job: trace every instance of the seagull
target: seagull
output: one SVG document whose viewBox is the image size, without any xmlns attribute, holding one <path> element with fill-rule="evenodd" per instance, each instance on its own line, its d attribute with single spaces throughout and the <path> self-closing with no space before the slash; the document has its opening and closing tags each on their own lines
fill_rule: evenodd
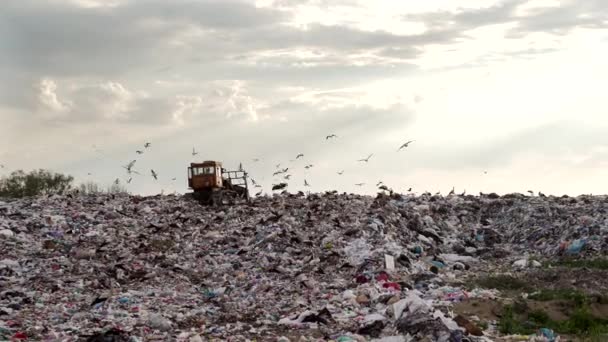
<svg viewBox="0 0 608 342">
<path fill-rule="evenodd" d="M 130 184 L 132 180 L 131 176 L 127 181 L 128 184 Z"/>
<path fill-rule="evenodd" d="M 193 146 L 192 152 L 192 156 L 195 156 L 199 154 L 199 152 L 196 152 L 194 147 Z"/>
<path fill-rule="evenodd" d="M 89 176 L 91 176 L 93 174 L 89 172 L 89 173 L 86 174 Z"/>
<path fill-rule="evenodd" d="M 297 159 L 304 157 L 304 154 L 301 153 L 297 155 L 296 158 Z"/>
<path fill-rule="evenodd" d="M 258 184 L 257 184 L 253 187 L 257 188 L 261 188 L 262 186 Z"/>
<path fill-rule="evenodd" d="M 385 191 L 389 191 L 390 192 L 389 188 L 385 185 L 382 185 L 378 188 Z"/>
<path fill-rule="evenodd" d="M 148 148 L 152 145 L 151 144 L 150 142 L 146 142 L 144 145 L 144 148 Z"/>
<path fill-rule="evenodd" d="M 136 162 L 136 160 L 132 160 L 132 161 L 127 164 L 128 165 L 123 166 L 123 168 L 125 168 L 129 174 L 131 173 L 133 165 L 134 166 Z"/>
<path fill-rule="evenodd" d="M 136 153 L 141 155 L 141 154 L 145 153 L 143 151 L 139 150 L 137 150 Z"/>
<path fill-rule="evenodd" d="M 371 157 L 374 155 L 372 154 L 374 153 L 370 154 L 367 158 L 358 160 L 360 162 L 368 162 Z"/>
<path fill-rule="evenodd" d="M 256 197 L 261 195 L 263 191 L 264 190 L 260 190 L 259 192 L 255 194 Z"/>
<path fill-rule="evenodd" d="M 274 191 L 275 190 L 281 190 L 287 187 L 287 183 L 278 183 L 280 184 L 276 184 L 272 186 L 272 190 Z"/>
<path fill-rule="evenodd" d="M 151 172 L 152 175 L 155 180 L 159 179 L 156 177 L 158 176 L 156 172 L 152 169 Z"/>
<path fill-rule="evenodd" d="M 531 190 L 526 191 L 529 193 L 530 193 L 531 196 L 535 195 L 533 194 L 535 193 Z"/>
<path fill-rule="evenodd" d="M 358 186 L 362 186 L 366 184 L 364 183 L 357 183 L 354 185 Z"/>
<path fill-rule="evenodd" d="M 243 171 L 242 163 L 239 163 L 239 171 Z"/>
<path fill-rule="evenodd" d="M 381 186 L 379 185 L 385 184 L 381 181 L 380 181 L 375 185 L 377 186 Z"/>
<path fill-rule="evenodd" d="M 308 187 L 311 185 L 306 181 L 308 180 L 304 180 L 304 186 Z"/>
<path fill-rule="evenodd" d="M 284 176 L 284 179 L 289 180 L 291 176 L 292 175 L 287 174 L 289 175 Z"/>
<path fill-rule="evenodd" d="M 172 178 L 172 181 L 175 181 L 176 179 L 177 178 Z"/>
<path fill-rule="evenodd" d="M 334 134 L 331 134 L 326 136 L 326 140 L 333 138 L 337 138 L 338 137 Z"/>
<path fill-rule="evenodd" d="M 406 191 L 411 192 L 412 190 L 412 188 L 411 187 Z"/>
<path fill-rule="evenodd" d="M 341 171 L 336 173 L 339 175 L 342 175 L 344 172 L 344 170 Z"/>
<path fill-rule="evenodd" d="M 257 184 L 255 180 L 252 178 L 250 178 L 253 185 L 255 186 Z"/>
<path fill-rule="evenodd" d="M 312 164 L 308 164 L 310 165 L 306 165 L 305 168 L 305 169 L 309 169 L 313 167 L 315 165 Z"/>
<path fill-rule="evenodd" d="M 279 174 L 285 173 L 287 172 L 289 168 L 285 168 L 285 169 L 277 171 L 276 170 L 273 174 L 273 176 L 275 176 Z"/>
<path fill-rule="evenodd" d="M 277 170 L 279 168 L 281 164 L 280 163 L 276 165 Z"/>
<path fill-rule="evenodd" d="M 118 185 L 120 182 L 119 178 L 117 178 L 114 182 L 114 184 Z"/>
<path fill-rule="evenodd" d="M 404 148 L 408 147 L 410 143 L 414 142 L 414 140 L 411 140 L 401 145 L 397 151 L 399 151 Z"/>
<path fill-rule="evenodd" d="M 257 158 L 252 159 L 253 162 L 257 162 L 260 160 Z"/>
<path fill-rule="evenodd" d="M 455 193 L 455 188 L 453 187 L 451 191 L 450 191 L 448 195 L 454 195 Z"/>
</svg>

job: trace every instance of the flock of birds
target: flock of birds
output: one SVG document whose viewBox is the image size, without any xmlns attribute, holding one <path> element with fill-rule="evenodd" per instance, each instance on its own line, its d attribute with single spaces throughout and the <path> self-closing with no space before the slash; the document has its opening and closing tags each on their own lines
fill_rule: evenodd
<svg viewBox="0 0 608 342">
<path fill-rule="evenodd" d="M 272 190 L 275 191 L 285 189 L 288 185 L 287 181 L 291 180 L 292 174 L 288 173 L 290 169 L 289 167 L 281 168 L 281 164 L 275 165 L 275 170 L 271 176 L 275 177 L 279 176 L 283 179 L 278 183 L 272 184 Z M 373 152 L 366 157 L 356 160 L 357 162 L 364 163 L 369 163 L 374 154 Z M 398 147 L 397 152 L 398 152 L 409 146 L 415 140 L 409 140 Z M 289 161 L 292 162 L 305 158 L 303 153 L 298 153 L 294 159 Z M 325 137 L 325 141 L 338 138 L 337 134 L 330 134 Z M 249 179 L 255 188 L 262 188 L 262 186 L 252 178 Z M 377 185 L 380 189 L 388 191 L 393 191 L 380 182 Z M 314 164 L 306 164 L 304 167 L 305 170 L 309 170 L 314 167 Z M 310 187 L 311 185 L 306 178 L 304 181 L 304 187 Z M 344 175 L 345 169 L 335 172 L 340 176 Z M 353 185 L 360 187 L 364 186 L 366 183 L 356 183 Z M 251 160 L 256 163 L 260 161 L 259 157 Z M 254 195 L 258 196 L 262 194 L 263 190 L 261 190 Z M 409 191 L 411 191 L 410 187 Z"/>
<path fill-rule="evenodd" d="M 290 167 L 281 167 L 281 163 L 275 165 L 275 170 L 272 175 L 274 177 L 281 177 L 280 183 L 273 182 L 272 187 L 273 191 L 285 189 L 288 185 L 285 181 L 290 181 L 292 177 L 290 172 Z M 133 159 L 121 167 L 125 170 L 127 176 L 126 183 L 131 184 L 134 175 L 140 176 L 143 175 L 134 168 L 138 159 Z M 141 149 L 135 151 L 136 155 L 142 155 L 153 146 L 150 142 L 146 142 Z M 255 194 L 257 196 L 263 194 L 262 185 L 253 178 L 248 178 L 254 188 L 260 188 L 260 191 Z M 397 152 L 407 148 L 415 140 L 409 140 L 398 147 Z M 369 163 L 374 154 L 373 152 L 366 157 L 357 160 L 357 162 L 364 163 Z M 159 173 L 155 170 L 150 168 L 150 175 L 156 182 L 159 178 Z M 305 155 L 299 152 L 290 162 L 304 159 Z M 326 141 L 339 138 L 336 134 L 330 134 L 325 137 Z M 314 164 L 308 163 L 303 166 L 305 170 L 309 170 L 314 167 Z M 194 158 L 200 153 L 194 148 L 192 148 L 191 156 Z M 381 181 L 377 185 L 380 189 L 389 190 Z M 307 179 L 304 179 L 304 187 L 310 187 L 311 185 Z M 344 175 L 345 169 L 335 172 L 340 176 Z M 120 178 L 116 178 L 113 184 L 120 185 Z M 258 157 L 251 160 L 255 163 L 262 161 Z M 355 186 L 361 187 L 366 183 L 356 183 Z M 242 162 L 239 165 L 239 171 L 243 171 Z M 170 180 L 175 181 L 176 177 Z"/>
<path fill-rule="evenodd" d="M 272 175 L 274 177 L 281 176 L 283 180 L 271 186 L 273 191 L 285 189 L 288 185 L 285 181 L 289 181 L 293 175 L 289 173 L 290 167 L 281 168 L 281 163 L 275 165 L 275 170 Z M 134 159 L 121 167 L 125 170 L 128 177 L 125 183 L 130 184 L 133 179 L 133 175 L 141 176 L 141 173 L 134 169 L 138 159 Z M 139 149 L 134 152 L 138 155 L 143 155 L 152 145 L 149 141 L 143 145 L 143 149 Z M 409 140 L 399 146 L 396 152 L 400 152 L 404 149 L 409 147 L 415 140 Z M 381 180 L 375 186 L 381 190 L 392 192 L 393 190 L 388 188 Z M 370 159 L 374 156 L 373 152 L 366 157 L 357 160 L 357 162 L 364 163 L 369 163 Z M 159 178 L 159 174 L 154 169 L 150 169 L 150 175 L 156 182 Z M 262 185 L 257 182 L 254 178 L 249 178 L 254 188 L 262 188 Z M 292 162 L 305 158 L 303 153 L 298 153 L 294 159 L 289 161 Z M 335 133 L 325 136 L 325 140 L 335 139 L 339 137 Z M 304 169 L 309 170 L 315 166 L 312 164 L 305 164 Z M 193 158 L 200 154 L 193 148 L 191 154 Z M 335 172 L 340 176 L 344 175 L 345 169 Z M 304 186 L 309 187 L 311 186 L 307 179 L 304 179 Z M 120 178 L 116 178 L 113 184 L 120 185 Z M 97 153 L 104 153 L 94 145 L 93 146 Z M 361 187 L 367 183 L 356 183 L 353 185 Z M 538 197 L 547 197 L 542 192 L 538 192 Z M 251 160 L 256 163 L 261 161 L 258 157 Z M 240 163 L 238 171 L 243 171 L 242 163 Z M 454 187 L 448 194 L 450 195 L 455 194 Z M 528 190 L 527 192 L 534 197 L 534 191 Z M 263 189 L 254 195 L 258 196 L 262 194 Z M 0 163 L 0 169 L 4 169 L 5 165 Z M 466 195 L 466 190 L 459 195 L 463 196 Z M 487 170 L 482 172 L 487 175 Z M 411 192 L 411 187 L 406 191 Z M 170 180 L 175 181 L 175 177 Z M 480 192 L 480 196 L 485 195 Z M 89 177 L 93 174 L 88 173 Z"/>
</svg>

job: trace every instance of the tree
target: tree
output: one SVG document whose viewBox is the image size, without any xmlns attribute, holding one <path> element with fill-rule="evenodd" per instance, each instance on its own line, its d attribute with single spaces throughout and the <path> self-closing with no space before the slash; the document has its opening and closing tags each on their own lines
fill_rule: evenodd
<svg viewBox="0 0 608 342">
<path fill-rule="evenodd" d="M 49 194 L 59 194 L 71 189 L 73 180 L 72 176 L 56 173 L 44 169 L 40 169 L 26 173 L 22 170 L 13 171 L 8 177 L 3 177 L 0 181 L 0 197 L 13 197 L 17 198 L 26 197 Z"/>
</svg>

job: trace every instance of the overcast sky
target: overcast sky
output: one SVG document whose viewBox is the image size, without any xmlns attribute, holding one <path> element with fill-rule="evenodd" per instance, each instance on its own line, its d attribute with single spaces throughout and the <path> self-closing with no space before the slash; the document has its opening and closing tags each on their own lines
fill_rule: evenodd
<svg viewBox="0 0 608 342">
<path fill-rule="evenodd" d="M 135 169 L 142 173 L 127 186 L 132 193 L 186 192 L 186 167 L 192 160 L 220 160 L 229 168 L 238 168 L 239 161 L 266 190 L 281 178 L 271 176 L 277 163 L 291 170 L 290 191 L 304 190 L 304 178 L 312 191 L 332 190 L 373 193 L 379 180 L 398 190 L 457 192 L 524 192 L 530 189 L 556 194 L 608 193 L 608 0 L 427 0 L 423 1 L 377 0 L 3 0 L 0 12 L 0 156 L 0 175 L 18 169 L 46 168 L 71 174 L 80 182 L 92 180 L 104 185 L 129 178 L 121 167 L 136 158 Z M 135 154 L 147 141 L 153 144 L 141 155 Z M 407 140 L 415 140 L 408 148 L 395 152 Z M 368 164 L 356 161 L 374 153 Z M 158 182 L 150 176 L 151 168 L 159 174 Z M 325 141 L 327 134 L 336 134 L 339 138 Z M 292 162 L 299 152 L 306 156 Z M 200 155 L 191 157 L 193 147 Z"/>
</svg>

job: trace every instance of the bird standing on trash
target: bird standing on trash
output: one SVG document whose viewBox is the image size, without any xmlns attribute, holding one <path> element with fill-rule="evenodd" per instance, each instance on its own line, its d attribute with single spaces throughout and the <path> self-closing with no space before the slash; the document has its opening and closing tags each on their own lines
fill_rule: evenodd
<svg viewBox="0 0 608 342">
<path fill-rule="evenodd" d="M 360 159 L 357 161 L 362 162 L 367 162 L 365 163 L 369 162 L 369 159 L 374 155 L 373 153 L 371 154 L 366 158 L 364 159 Z"/>
<path fill-rule="evenodd" d="M 158 176 L 156 172 L 152 169 L 151 172 L 152 176 L 155 180 L 159 179 L 156 177 Z"/>
<path fill-rule="evenodd" d="M 410 143 L 414 142 L 414 140 L 411 140 L 403 144 L 398 148 L 397 152 L 403 149 L 404 148 L 408 147 Z"/>
</svg>

